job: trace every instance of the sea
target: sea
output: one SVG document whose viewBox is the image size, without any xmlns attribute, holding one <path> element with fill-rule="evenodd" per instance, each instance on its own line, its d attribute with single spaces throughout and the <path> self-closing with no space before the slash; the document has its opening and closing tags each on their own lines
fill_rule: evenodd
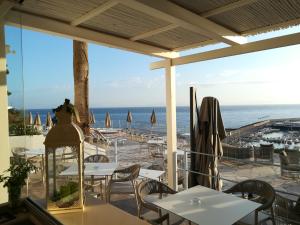
<svg viewBox="0 0 300 225">
<path fill-rule="evenodd" d="M 96 123 L 92 126 L 98 128 L 103 128 L 105 123 L 105 117 L 107 112 L 109 111 L 112 122 L 112 128 L 128 128 L 129 126 L 133 129 L 144 131 L 149 131 L 162 133 L 166 132 L 166 107 L 121 107 L 119 108 L 115 107 L 113 108 L 91 108 L 90 111 L 95 115 Z M 259 105 L 227 106 L 220 106 L 223 121 L 225 128 L 236 128 L 260 121 L 271 119 L 296 118 L 300 118 L 300 104 L 294 105 Z M 181 106 L 177 108 L 177 132 L 180 134 L 184 134 L 189 133 L 189 107 Z M 39 113 L 43 124 L 45 124 L 47 112 L 50 112 L 54 116 L 51 109 L 30 109 L 26 111 L 31 112 L 34 118 L 36 113 Z M 154 126 L 151 126 L 150 119 L 153 110 L 155 111 L 157 122 Z M 132 114 L 133 119 L 131 125 L 127 124 L 126 119 L 129 110 Z"/>
</svg>

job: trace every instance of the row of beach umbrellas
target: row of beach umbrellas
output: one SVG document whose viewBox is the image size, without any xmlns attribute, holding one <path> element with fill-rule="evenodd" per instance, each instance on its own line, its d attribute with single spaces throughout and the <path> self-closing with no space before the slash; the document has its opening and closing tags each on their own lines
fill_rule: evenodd
<svg viewBox="0 0 300 225">
<path fill-rule="evenodd" d="M 38 126 L 42 126 L 41 119 L 39 113 L 36 113 L 34 120 L 31 112 L 30 111 L 26 120 L 26 124 L 29 125 Z M 53 122 L 49 111 L 47 114 L 45 127 L 50 127 L 50 129 L 53 125 Z M 105 122 L 105 126 L 106 128 L 110 128 L 112 124 L 111 119 L 109 112 L 106 113 Z M 157 123 L 156 118 L 156 117 L 154 109 L 153 110 L 150 118 L 150 122 L 152 126 Z M 129 111 L 128 110 L 127 118 L 126 120 L 128 124 L 131 124 L 133 120 L 132 113 Z M 90 112 L 89 116 L 90 124 L 95 124 L 96 122 L 93 112 Z"/>
<path fill-rule="evenodd" d="M 30 112 L 29 111 L 28 117 L 26 119 L 26 124 L 29 125 L 38 126 L 42 126 L 41 119 L 39 113 L 36 113 L 34 120 L 33 119 L 32 113 Z M 46 127 L 50 127 L 50 129 L 53 125 L 52 119 L 50 114 L 48 111 L 46 119 L 46 123 L 45 125 Z"/>
<path fill-rule="evenodd" d="M 105 126 L 106 128 L 110 128 L 111 126 L 111 118 L 109 113 L 107 111 L 105 119 Z M 155 125 L 157 121 L 156 119 L 156 115 L 154 109 L 153 109 L 150 119 L 151 126 Z M 127 116 L 126 121 L 129 125 L 130 126 L 133 120 L 133 117 L 131 112 L 129 110 Z"/>
</svg>

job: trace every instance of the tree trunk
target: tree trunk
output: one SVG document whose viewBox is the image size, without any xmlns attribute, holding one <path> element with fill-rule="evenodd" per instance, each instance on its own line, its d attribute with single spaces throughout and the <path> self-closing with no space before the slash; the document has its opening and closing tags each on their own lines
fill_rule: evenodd
<svg viewBox="0 0 300 225">
<path fill-rule="evenodd" d="M 87 43 L 79 41 L 73 40 L 73 59 L 74 81 L 74 103 L 79 113 L 80 121 L 79 125 L 82 129 L 86 135 L 89 134 L 90 123 L 89 122 L 89 97 L 88 92 L 89 94 L 88 83 L 89 72 L 88 55 L 88 47 Z"/>
</svg>

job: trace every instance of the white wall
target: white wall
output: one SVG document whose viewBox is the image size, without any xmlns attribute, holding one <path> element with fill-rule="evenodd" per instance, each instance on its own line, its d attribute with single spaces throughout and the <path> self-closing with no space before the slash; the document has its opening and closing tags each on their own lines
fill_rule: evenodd
<svg viewBox="0 0 300 225">
<path fill-rule="evenodd" d="M 4 30 L 4 26 L 2 21 L 0 21 L 0 172 L 2 175 L 2 172 L 8 168 L 9 164 L 10 151 L 9 148 L 9 142 L 8 135 L 9 137 L 8 128 L 8 100 L 7 93 L 6 70 L 6 66 L 5 45 Z M 0 203 L 7 202 L 8 197 L 7 195 L 7 191 L 2 186 L 2 184 L 0 184 Z"/>
</svg>

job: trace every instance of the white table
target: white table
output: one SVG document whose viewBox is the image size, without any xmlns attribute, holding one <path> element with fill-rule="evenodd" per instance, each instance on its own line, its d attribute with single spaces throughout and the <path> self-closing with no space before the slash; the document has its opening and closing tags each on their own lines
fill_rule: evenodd
<svg viewBox="0 0 300 225">
<path fill-rule="evenodd" d="M 161 145 L 165 143 L 165 141 L 160 139 L 157 140 L 151 139 L 147 141 L 147 144 L 154 144 Z"/>
<path fill-rule="evenodd" d="M 93 186 L 94 182 L 94 176 L 104 176 L 105 178 L 105 188 L 107 187 L 108 177 L 113 175 L 114 171 L 117 169 L 118 165 L 117 163 L 84 163 L 84 176 L 91 176 L 91 183 Z M 60 173 L 61 176 L 73 176 L 78 174 L 78 168 L 76 163 L 72 163 L 68 168 Z M 105 194 L 105 199 L 107 202 L 107 198 Z"/>
<path fill-rule="evenodd" d="M 117 163 L 84 163 L 85 168 L 84 169 L 84 175 L 87 176 L 111 176 L 114 172 L 117 169 L 118 165 Z M 60 175 L 64 176 L 68 176 L 77 175 L 78 173 L 77 169 L 77 165 L 76 163 L 72 163 L 68 168 L 60 173 Z"/>
<path fill-rule="evenodd" d="M 140 177 L 147 178 L 155 180 L 159 180 L 159 178 L 166 172 L 164 171 L 156 170 L 146 169 L 142 169 L 141 167 L 139 174 Z"/>
<path fill-rule="evenodd" d="M 197 186 L 192 188 L 153 202 L 152 203 L 161 208 L 171 212 L 197 224 L 204 225 L 216 225 L 220 224 L 225 225 L 230 225 L 247 215 L 253 211 L 262 204 L 257 203 L 228 194 L 220 192 L 201 186 Z M 197 196 L 202 202 L 200 205 L 191 204 L 190 200 Z"/>
<path fill-rule="evenodd" d="M 27 156 L 26 157 L 30 156 L 28 157 L 43 155 L 45 154 L 45 149 L 30 149 L 28 150 L 27 150 L 23 153 Z"/>
</svg>

